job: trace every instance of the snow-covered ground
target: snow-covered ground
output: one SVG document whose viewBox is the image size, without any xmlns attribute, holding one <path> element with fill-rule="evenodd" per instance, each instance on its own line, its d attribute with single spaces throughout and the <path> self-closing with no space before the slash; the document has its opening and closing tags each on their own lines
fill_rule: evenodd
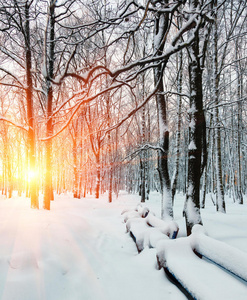
<svg viewBox="0 0 247 300">
<path fill-rule="evenodd" d="M 163 270 L 157 270 L 156 261 L 156 249 L 145 248 L 139 255 L 131 237 L 127 234 L 121 213 L 123 209 L 133 209 L 139 201 L 139 196 L 123 193 L 109 205 L 105 195 L 97 200 L 92 197 L 84 199 L 74 199 L 69 195 L 59 195 L 51 205 L 51 211 L 29 209 L 30 201 L 24 198 L 0 199 L 0 299 L 9 300 L 36 300 L 41 299 L 58 300 L 137 300 L 186 299 L 180 291 L 167 280 Z M 241 205 L 231 203 L 231 199 L 227 201 L 227 214 L 216 213 L 211 201 L 208 200 L 202 214 L 204 225 L 208 235 L 235 247 L 247 253 L 247 204 Z M 185 226 L 182 212 L 184 197 L 179 194 L 175 200 L 175 219 L 180 228 L 178 238 L 185 235 Z M 152 194 L 146 205 L 159 216 L 160 209 L 160 195 Z"/>
</svg>

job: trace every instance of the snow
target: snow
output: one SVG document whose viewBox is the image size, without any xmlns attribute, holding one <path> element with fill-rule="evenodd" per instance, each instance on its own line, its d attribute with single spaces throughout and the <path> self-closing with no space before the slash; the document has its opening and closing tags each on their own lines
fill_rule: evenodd
<svg viewBox="0 0 247 300">
<path fill-rule="evenodd" d="M 193 224 L 197 223 L 201 220 L 198 219 L 198 211 L 197 213 L 198 209 L 194 206 L 196 205 L 194 204 L 191 197 L 188 197 L 187 206 L 186 204 L 186 209 L 188 221 L 189 222 Z"/>
<path fill-rule="evenodd" d="M 46 60 L 44 56 L 43 60 L 41 72 L 44 78 L 47 78 L 47 73 Z"/>
<path fill-rule="evenodd" d="M 189 124 L 189 127 L 193 130 L 195 130 L 195 122 L 194 118 L 192 118 Z"/>
<path fill-rule="evenodd" d="M 165 221 L 158 218 L 153 214 L 151 213 L 150 212 L 146 218 L 146 220 L 147 224 L 160 230 L 161 232 L 169 237 L 173 238 L 175 235 L 175 238 L 179 230 L 178 224 L 173 220 L 171 220 Z"/>
<path fill-rule="evenodd" d="M 164 140 L 164 136 L 166 132 L 170 132 L 169 131 L 166 121 L 165 123 L 162 115 L 160 111 L 159 113 L 159 120 L 160 136 L 160 141 L 162 142 Z"/>
<path fill-rule="evenodd" d="M 145 247 L 155 248 L 159 240 L 162 240 L 168 238 L 176 238 L 179 229 L 177 224 L 174 220 L 165 221 L 161 219 L 156 217 L 153 212 L 152 212 L 146 207 L 144 207 L 139 203 L 136 208 L 132 211 L 124 210 L 122 213 L 124 218 L 124 222 L 126 222 L 126 231 L 129 232 L 135 243 L 137 247 L 138 252 L 142 252 Z"/>
<path fill-rule="evenodd" d="M 204 228 L 200 225 L 195 225 L 192 230 L 193 236 L 192 248 L 196 250 L 196 252 L 213 261 L 224 268 L 235 274 L 247 282 L 247 253 L 244 252 L 223 242 L 213 239 L 207 236 Z"/>
<path fill-rule="evenodd" d="M 30 200 L 16 197 L 11 199 L 0 198 L 0 296 L 0 300 L 33 300 L 44 299 L 75 300 L 79 299 L 88 300 L 127 300 L 174 299 L 178 300 L 187 299 L 176 287 L 167 280 L 162 269 L 157 271 L 156 254 L 156 249 L 150 249 L 144 245 L 143 251 L 139 254 L 134 243 L 126 229 L 121 212 L 125 209 L 130 211 L 135 209 L 140 200 L 138 196 L 121 193 L 119 199 L 113 199 L 113 203 L 107 203 L 107 194 L 98 199 L 91 197 L 84 199 L 75 199 L 69 194 L 57 196 L 51 204 L 51 211 L 30 209 Z M 234 204 L 227 198 L 227 214 L 217 213 L 209 198 L 206 202 L 206 209 L 202 210 L 202 219 L 208 236 L 235 247 L 243 252 L 247 253 L 247 235 L 246 231 L 247 223 L 247 205 Z M 174 242 L 183 245 L 175 250 L 184 254 L 190 251 L 185 234 L 185 224 L 182 213 L 185 196 L 177 195 L 175 199 L 174 218 L 179 227 L 178 240 L 169 240 L 165 237 L 166 242 Z M 146 203 L 150 210 L 160 217 L 160 195 L 154 192 Z M 182 269 L 182 263 L 175 262 L 184 274 L 185 272 L 189 282 L 192 271 L 196 266 L 190 265 L 190 269 Z M 206 268 L 204 274 L 217 281 L 216 273 Z M 155 230 L 151 240 L 156 246 L 159 233 Z M 225 286 L 226 292 L 232 288 L 228 280 Z M 207 266 L 207 262 L 197 259 Z M 206 238 L 202 232 L 197 234 Z M 206 291 L 211 289 L 206 285 Z"/>
<path fill-rule="evenodd" d="M 186 238 L 182 238 L 175 240 L 166 240 L 159 243 L 157 247 L 157 253 L 161 266 L 167 267 L 172 274 L 177 278 L 182 285 L 186 287 L 186 290 L 190 292 L 195 299 L 206 300 L 220 299 L 229 300 L 235 299 L 242 300 L 246 299 L 247 286 L 234 278 L 215 265 L 204 260 L 195 255 L 191 246 L 192 236 Z"/>
<path fill-rule="evenodd" d="M 189 145 L 188 150 L 196 150 L 197 148 L 194 141 L 191 141 Z"/>
<path fill-rule="evenodd" d="M 163 192 L 161 204 L 161 215 L 162 219 L 166 220 L 167 221 L 172 220 L 172 203 L 171 190 L 167 188 L 167 187 L 164 183 L 163 186 Z"/>
<path fill-rule="evenodd" d="M 189 223 L 194 224 L 200 223 L 201 222 L 201 218 L 199 209 L 197 208 L 192 200 L 192 196 L 194 192 L 194 188 L 192 184 L 190 183 L 189 182 L 188 191 L 188 198 L 185 207 L 186 215 Z"/>
<path fill-rule="evenodd" d="M 160 267 L 165 267 L 170 271 L 194 298 L 203 300 L 218 299 L 246 299 L 247 285 L 237 279 L 217 266 L 219 265 L 242 278 L 243 280 L 247 280 L 247 253 L 241 251 L 222 242 L 213 239 L 205 235 L 205 229 L 200 225 L 194 225 L 191 236 L 175 240 L 164 240 L 158 243 L 157 248 L 157 255 Z M 194 252 L 193 250 L 211 260 L 209 264 L 208 261 L 199 258 Z"/>
<path fill-rule="evenodd" d="M 192 104 L 192 106 L 187 110 L 188 114 L 193 114 L 197 111 L 194 104 Z"/>
<path fill-rule="evenodd" d="M 146 248 L 144 247 L 155 248 L 157 244 L 160 240 L 168 238 L 168 236 L 163 233 L 157 228 L 151 227 L 149 226 L 144 218 L 132 218 L 127 221 L 126 226 L 127 232 L 129 232 L 133 239 L 136 244 L 138 251 L 139 252 L 143 251 Z"/>
<path fill-rule="evenodd" d="M 124 212 L 124 222 L 126 223 L 129 219 L 134 218 L 141 218 L 141 216 L 139 212 L 135 210 L 131 211 L 127 211 L 125 214 Z"/>
</svg>

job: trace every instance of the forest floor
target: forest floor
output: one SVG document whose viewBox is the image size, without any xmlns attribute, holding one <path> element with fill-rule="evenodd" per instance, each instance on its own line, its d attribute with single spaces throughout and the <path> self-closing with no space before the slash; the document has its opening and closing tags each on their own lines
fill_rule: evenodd
<svg viewBox="0 0 247 300">
<path fill-rule="evenodd" d="M 67 194 L 56 196 L 55 201 L 51 203 L 51 211 L 39 210 L 31 210 L 29 199 L 17 197 L 10 199 L 0 198 L 0 300 L 45 300 L 82 300 L 137 300 L 186 299 L 180 291 L 167 280 L 163 270 L 157 270 L 155 249 L 145 249 L 138 255 L 135 245 L 126 230 L 121 213 L 124 209 L 133 209 L 139 201 L 139 196 L 123 193 L 109 205 L 105 196 L 96 200 L 92 196 L 85 199 L 73 199 L 71 195 Z M 206 208 L 202 210 L 202 216 L 205 228 L 209 236 L 225 242 L 247 253 L 247 204 L 241 205 L 232 203 L 231 199 L 227 199 L 227 214 L 217 213 L 209 197 L 206 203 Z M 182 212 L 184 199 L 184 195 L 177 195 L 175 201 L 175 219 L 180 228 L 178 237 L 185 236 L 185 226 Z M 155 192 L 145 204 L 159 217 L 160 205 L 160 196 Z"/>
</svg>

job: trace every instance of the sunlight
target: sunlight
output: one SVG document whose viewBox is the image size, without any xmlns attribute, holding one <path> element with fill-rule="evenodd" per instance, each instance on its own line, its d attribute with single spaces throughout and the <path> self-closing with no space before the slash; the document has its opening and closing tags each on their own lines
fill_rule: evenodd
<svg viewBox="0 0 247 300">
<path fill-rule="evenodd" d="M 37 172 L 33 170 L 29 170 L 27 173 L 27 181 L 29 182 L 37 177 Z"/>
</svg>

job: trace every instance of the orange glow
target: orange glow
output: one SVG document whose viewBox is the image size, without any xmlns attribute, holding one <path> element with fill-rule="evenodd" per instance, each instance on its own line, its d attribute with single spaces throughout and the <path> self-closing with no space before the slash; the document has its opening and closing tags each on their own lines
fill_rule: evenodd
<svg viewBox="0 0 247 300">
<path fill-rule="evenodd" d="M 27 174 L 27 179 L 29 183 L 30 181 L 35 179 L 37 175 L 37 172 L 33 170 L 29 170 Z"/>
</svg>

